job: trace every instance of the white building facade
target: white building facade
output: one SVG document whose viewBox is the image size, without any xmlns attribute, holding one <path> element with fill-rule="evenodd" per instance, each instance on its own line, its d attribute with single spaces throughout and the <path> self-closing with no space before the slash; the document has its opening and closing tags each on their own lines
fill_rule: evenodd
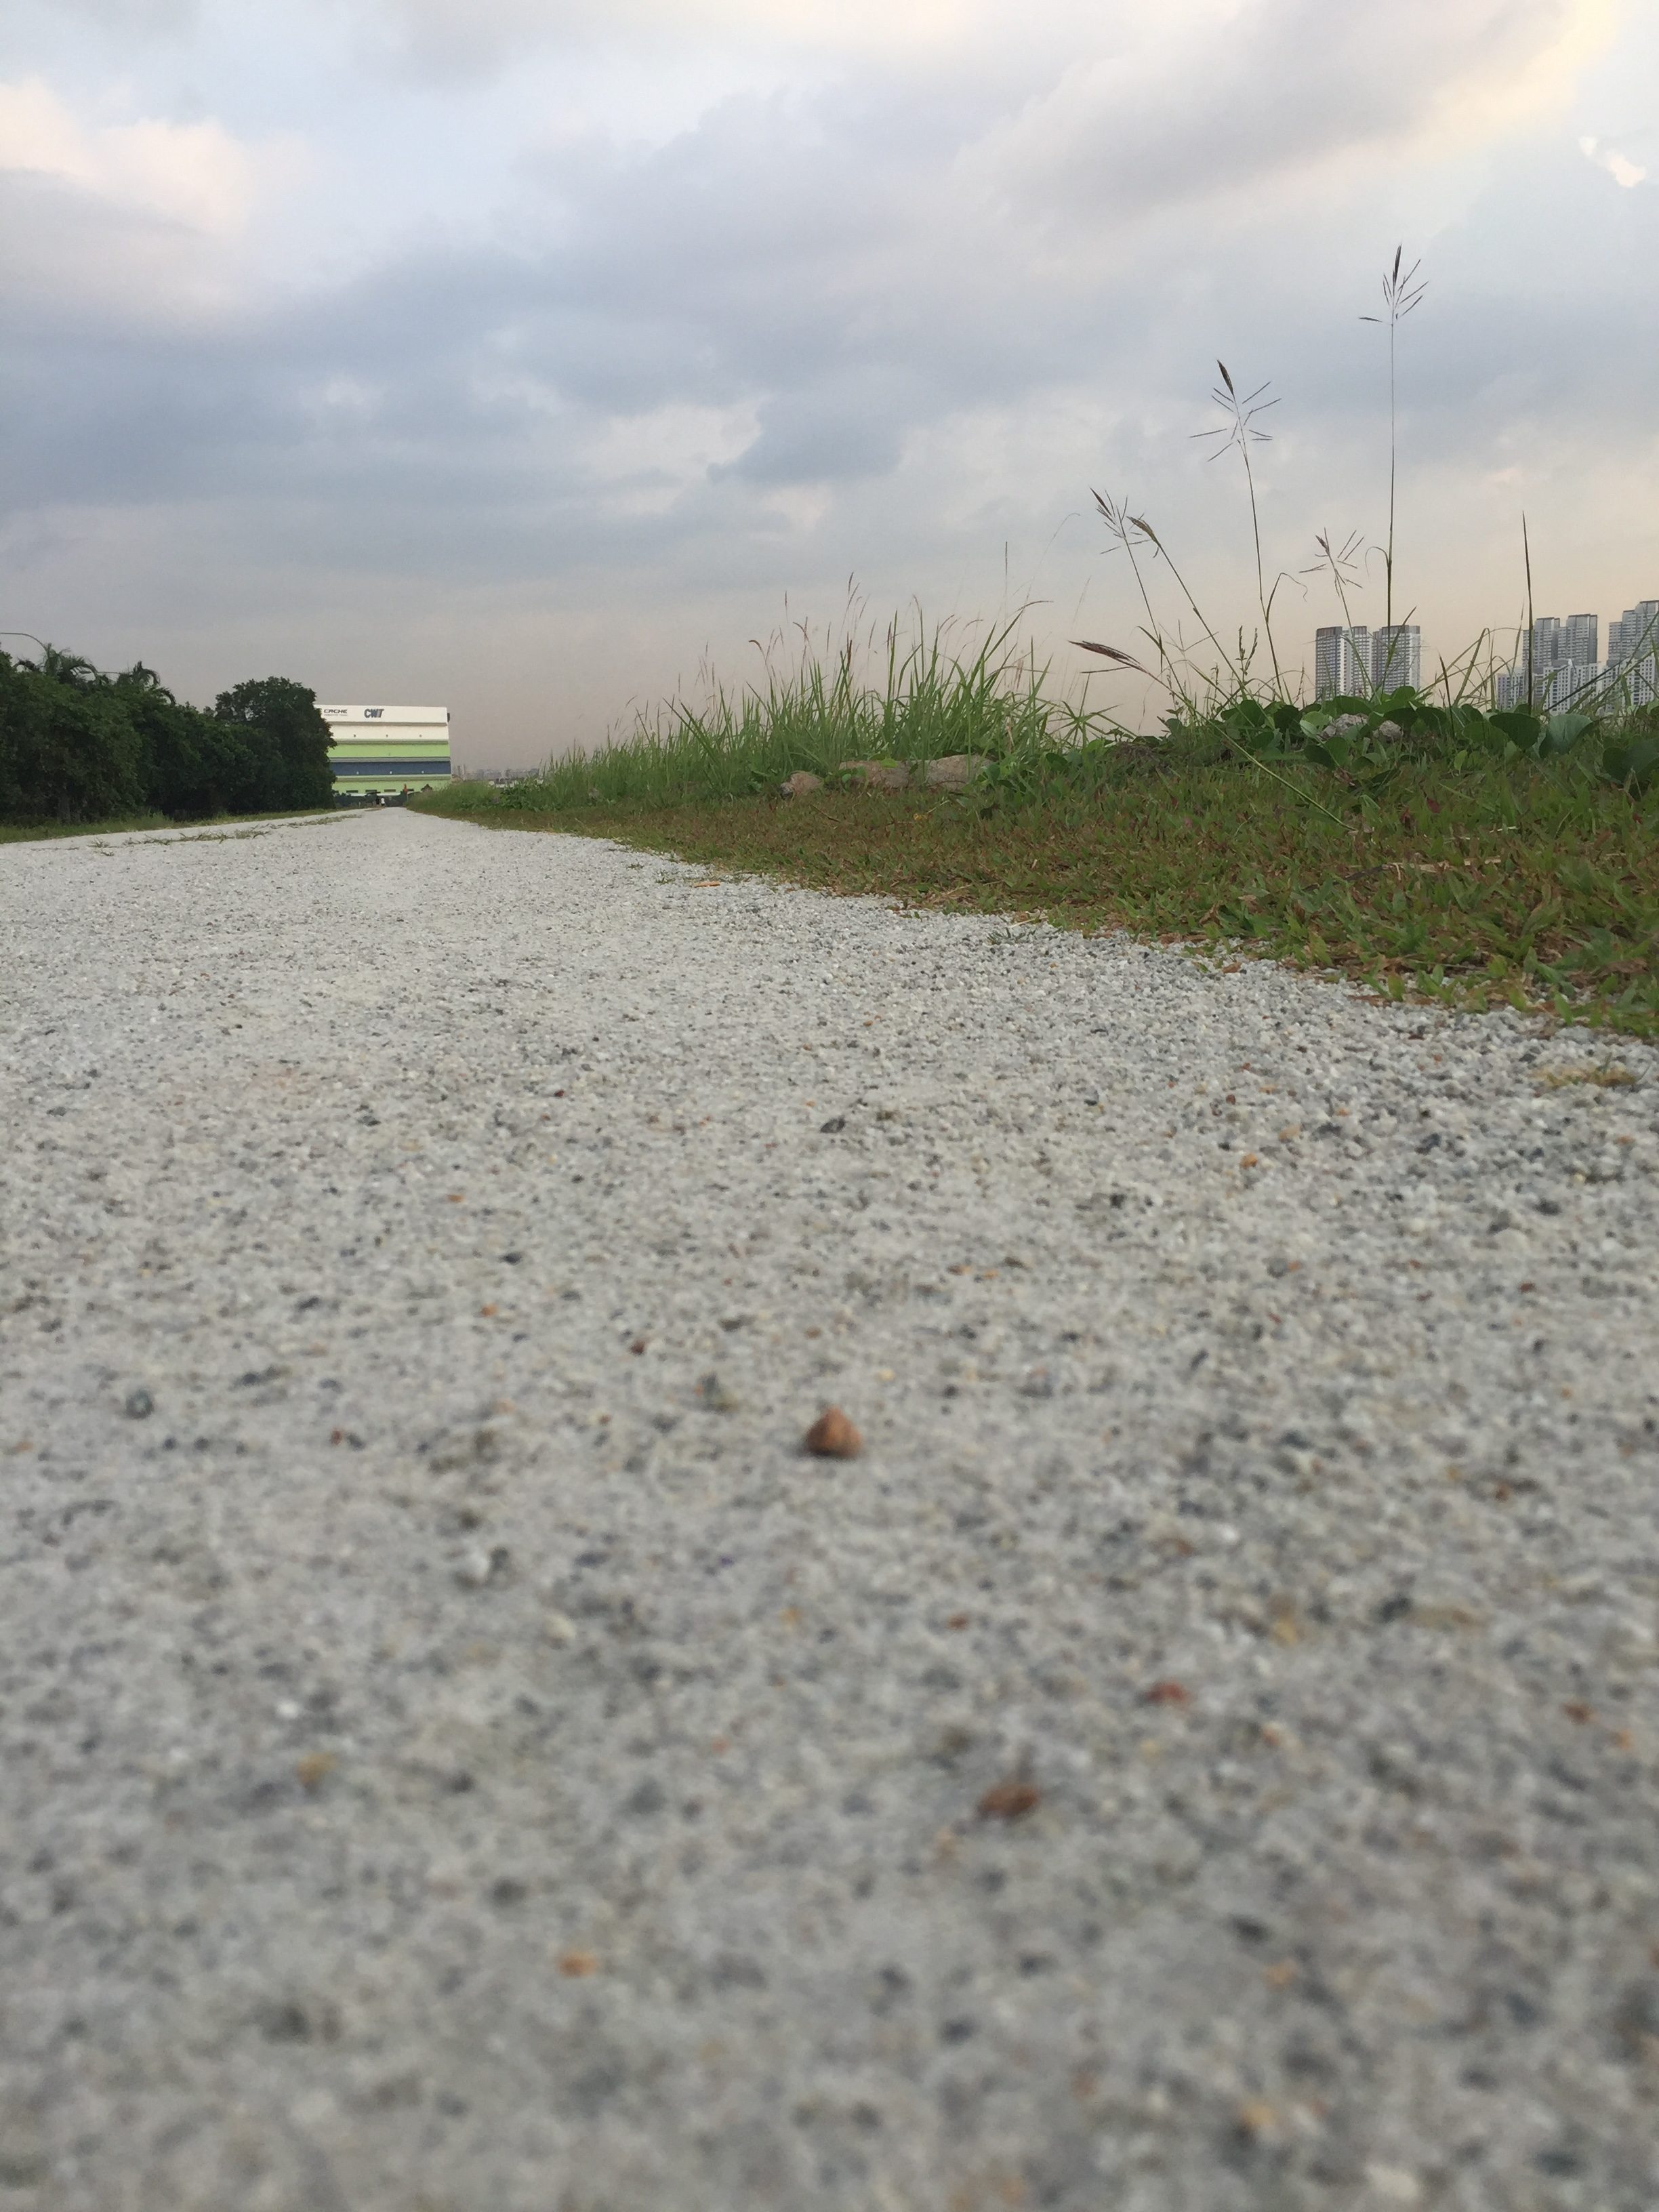
<svg viewBox="0 0 1659 2212">
<path fill-rule="evenodd" d="M 323 704 L 317 709 L 331 730 L 331 761 L 338 796 L 380 799 L 436 787 L 449 782 L 451 772 L 449 709 L 442 707 L 418 706 Z"/>
<path fill-rule="evenodd" d="M 1421 632 L 1418 624 L 1381 626 L 1371 637 L 1371 685 L 1378 692 L 1387 692 L 1406 686 L 1419 689 L 1421 679 Z"/>
<path fill-rule="evenodd" d="M 1337 696 L 1366 696 L 1370 690 L 1371 639 L 1369 627 L 1334 625 L 1318 628 L 1316 638 L 1316 698 L 1324 700 Z"/>
</svg>

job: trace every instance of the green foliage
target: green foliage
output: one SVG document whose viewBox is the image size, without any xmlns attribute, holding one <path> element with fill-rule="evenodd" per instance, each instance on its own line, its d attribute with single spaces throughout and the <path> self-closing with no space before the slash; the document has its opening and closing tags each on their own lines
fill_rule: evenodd
<svg viewBox="0 0 1659 2212">
<path fill-rule="evenodd" d="M 35 664 L 0 653 L 0 822 L 71 824 L 159 813 L 175 818 L 328 806 L 333 802 L 328 731 L 308 690 L 284 679 L 265 679 L 222 695 L 210 714 L 180 702 L 142 664 L 119 675 L 104 675 L 86 660 L 48 647 Z"/>
<path fill-rule="evenodd" d="M 1419 714 L 1398 692 L 1390 706 L 1413 724 L 1399 739 L 1331 726 L 1374 702 L 1323 702 L 1311 737 L 1300 711 L 1252 702 L 1225 719 L 1133 741 L 1007 742 L 963 795 L 829 789 L 805 800 L 723 796 L 713 788 L 671 799 L 535 806 L 516 792 L 459 785 L 419 805 L 499 826 L 587 830 L 714 866 L 754 867 L 835 890 L 878 892 L 956 909 L 1032 913 L 1080 930 L 1120 928 L 1211 947 L 1224 960 L 1263 955 L 1346 974 L 1389 995 L 1474 1008 L 1502 1004 L 1641 1035 L 1659 1036 L 1659 804 L 1617 772 L 1613 743 L 1659 750 L 1659 733 L 1550 732 L 1549 717 Z"/>
<path fill-rule="evenodd" d="M 1659 736 L 1630 714 L 1488 709 L 1467 700 L 1437 702 L 1408 686 L 1367 697 L 1338 696 L 1306 709 L 1291 702 L 1241 696 L 1212 716 L 1214 733 L 1249 759 L 1303 762 L 1334 772 L 1358 796 L 1374 795 L 1407 769 L 1437 765 L 1461 768 L 1480 758 L 1495 763 L 1570 761 L 1583 775 L 1619 785 L 1639 797 L 1649 787 L 1659 763 Z"/>
<path fill-rule="evenodd" d="M 895 623 L 859 642 L 847 632 L 816 649 L 809 638 L 794 664 L 781 670 L 769 652 L 759 682 L 738 690 L 712 684 L 700 704 L 678 698 L 597 751 L 553 759 L 539 772 L 498 792 L 495 802 L 507 810 L 542 813 L 594 806 L 659 805 L 744 797 L 772 791 L 798 770 L 831 779 L 850 761 L 918 763 L 955 753 L 1009 761 L 1078 744 L 1111 728 L 1109 721 L 1054 696 L 1046 687 L 1046 672 L 1032 665 L 1014 642 L 1012 623 L 953 642 L 947 631 L 918 620 L 907 638 Z M 449 800 L 439 793 L 423 805 L 450 811 Z"/>
<path fill-rule="evenodd" d="M 291 680 L 274 677 L 244 683 L 218 696 L 212 713 L 216 722 L 235 726 L 245 746 L 246 781 L 231 811 L 331 805 L 333 778 L 328 758 L 330 738 L 328 726 L 316 709 L 314 692 Z"/>
<path fill-rule="evenodd" d="M 67 821 L 137 813 L 146 805 L 142 740 L 106 682 L 84 661 L 48 649 L 38 668 L 0 653 L 0 818 L 50 818 Z"/>
</svg>

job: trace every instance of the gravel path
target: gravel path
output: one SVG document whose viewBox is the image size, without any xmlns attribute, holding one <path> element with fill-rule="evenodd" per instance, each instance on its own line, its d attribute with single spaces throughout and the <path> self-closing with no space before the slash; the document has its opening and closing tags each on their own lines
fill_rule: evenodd
<svg viewBox="0 0 1659 2212">
<path fill-rule="evenodd" d="M 6 1144 L 0 1188 L 0 2204 L 26 2212 L 1217 2212 L 1423 2207 L 1648 2212 L 1659 2202 L 1659 1374 L 1654 1325 L 1659 1055 L 1620 1047 L 1638 1088 L 1573 1082 L 1611 1057 L 1595 1037 L 1405 1013 L 1262 965 L 1218 975 L 1168 951 L 755 885 L 580 841 L 496 834 L 392 811 L 310 826 L 0 848 Z M 811 1460 L 798 1440 L 830 1401 L 864 1431 L 860 1459 Z"/>
</svg>

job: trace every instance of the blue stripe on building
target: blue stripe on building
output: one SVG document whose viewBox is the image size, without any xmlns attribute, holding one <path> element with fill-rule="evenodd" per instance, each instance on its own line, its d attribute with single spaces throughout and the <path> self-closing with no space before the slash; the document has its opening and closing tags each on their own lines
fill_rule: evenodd
<svg viewBox="0 0 1659 2212">
<path fill-rule="evenodd" d="M 421 758 L 336 758 L 331 763 L 337 779 L 354 776 L 380 779 L 391 776 L 438 775 L 449 776 L 452 770 L 448 757 L 428 757 Z"/>
</svg>

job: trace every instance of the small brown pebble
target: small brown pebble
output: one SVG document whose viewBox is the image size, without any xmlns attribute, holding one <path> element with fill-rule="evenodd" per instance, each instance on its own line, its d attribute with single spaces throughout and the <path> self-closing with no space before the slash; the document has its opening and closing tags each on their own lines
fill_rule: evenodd
<svg viewBox="0 0 1659 2212">
<path fill-rule="evenodd" d="M 295 1775 L 302 1788 L 309 1793 L 315 1793 L 337 1764 L 335 1755 L 325 1751 L 305 1754 L 296 1762 Z"/>
<path fill-rule="evenodd" d="M 969 1616 L 964 1613 L 957 1613 L 947 1617 L 945 1624 L 948 1630 L 959 1631 L 967 1628 L 969 1624 Z"/>
<path fill-rule="evenodd" d="M 1027 1779 L 1010 1778 L 992 1786 L 980 1799 L 977 1810 L 980 1818 L 1012 1821 L 1023 1818 L 1035 1809 L 1041 1801 L 1041 1790 Z"/>
<path fill-rule="evenodd" d="M 863 1447 L 860 1432 L 838 1407 L 827 1407 L 805 1434 L 804 1448 L 816 1455 L 849 1459 L 859 1455 Z"/>
<path fill-rule="evenodd" d="M 568 1978 L 586 1978 L 592 1976 L 599 1971 L 599 1960 L 595 1954 L 589 1951 L 575 1950 L 562 1954 L 558 1962 L 558 1969 L 561 1974 Z"/>
<path fill-rule="evenodd" d="M 1182 1705 L 1190 1702 L 1190 1693 L 1183 1685 L 1173 1680 L 1164 1680 L 1152 1684 L 1144 1694 L 1143 1701 L 1150 1704 Z"/>
</svg>

